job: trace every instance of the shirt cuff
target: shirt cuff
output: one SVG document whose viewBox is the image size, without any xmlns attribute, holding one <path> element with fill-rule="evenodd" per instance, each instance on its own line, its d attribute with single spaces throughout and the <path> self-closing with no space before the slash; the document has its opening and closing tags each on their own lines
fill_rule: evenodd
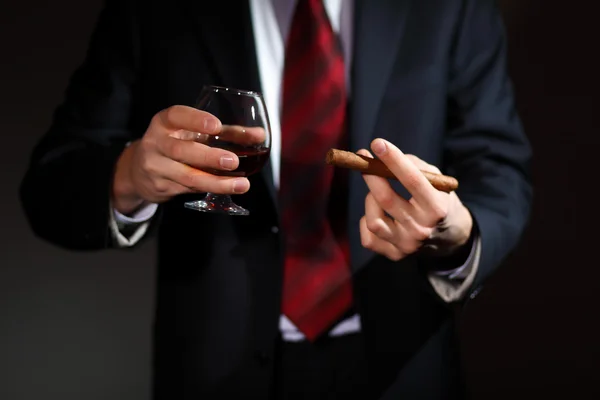
<svg viewBox="0 0 600 400">
<path fill-rule="evenodd" d="M 151 203 L 145 206 L 137 211 L 131 216 L 124 215 L 115 209 L 113 209 L 114 215 L 116 222 L 120 225 L 127 225 L 140 224 L 150 220 L 155 214 L 159 204 Z"/>
<path fill-rule="evenodd" d="M 468 257 L 465 263 L 459 267 L 454 269 L 442 271 L 435 271 L 433 274 L 438 276 L 445 277 L 448 279 L 453 280 L 465 279 L 468 276 L 472 266 L 475 254 L 476 245 L 479 240 L 478 233 L 475 233 L 472 243 L 471 249 Z"/>
<path fill-rule="evenodd" d="M 145 206 L 136 212 L 131 216 L 126 216 L 119 212 L 111 206 L 109 212 L 110 216 L 109 225 L 114 244 L 119 248 L 132 247 L 140 241 L 145 235 L 150 225 L 150 221 L 155 214 L 158 208 L 157 204 L 152 203 Z"/>
<path fill-rule="evenodd" d="M 460 272 L 460 276 L 465 275 L 463 279 L 449 279 L 449 277 L 443 276 L 432 272 L 427 275 L 430 283 L 436 292 L 445 302 L 450 303 L 462 300 L 467 294 L 470 288 L 473 283 L 478 270 L 481 256 L 481 240 L 480 236 L 475 237 L 472 254 L 467 263 L 463 267 L 465 268 Z"/>
</svg>

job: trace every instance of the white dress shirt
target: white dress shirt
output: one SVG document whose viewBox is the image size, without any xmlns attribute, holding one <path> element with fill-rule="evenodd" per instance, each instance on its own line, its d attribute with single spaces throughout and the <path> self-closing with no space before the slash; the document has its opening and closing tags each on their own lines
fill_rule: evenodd
<svg viewBox="0 0 600 400">
<path fill-rule="evenodd" d="M 281 133 L 280 121 L 282 80 L 283 76 L 285 43 L 292 21 L 294 11 L 297 0 L 250 0 L 250 6 L 262 92 L 270 118 L 272 138 L 271 143 L 271 158 L 274 186 L 279 187 L 280 165 Z M 351 97 L 350 72 L 353 32 L 353 0 L 323 0 L 333 29 L 340 37 L 344 54 L 346 69 L 347 92 Z M 432 274 L 430 280 L 435 289 L 445 300 L 450 301 L 458 298 L 473 278 L 479 258 L 478 254 L 480 246 L 478 238 L 466 263 L 455 270 Z M 117 244 L 123 247 L 132 246 L 143 237 L 157 208 L 157 204 L 151 204 L 129 217 L 122 215 L 115 210 L 110 217 L 113 235 Z M 329 332 L 329 336 L 338 336 L 361 330 L 359 315 L 355 315 L 342 321 Z M 281 315 L 279 327 L 285 341 L 304 341 L 304 336 L 285 315 Z M 123 227 L 138 225 L 134 233 L 128 238 L 122 233 Z"/>
</svg>

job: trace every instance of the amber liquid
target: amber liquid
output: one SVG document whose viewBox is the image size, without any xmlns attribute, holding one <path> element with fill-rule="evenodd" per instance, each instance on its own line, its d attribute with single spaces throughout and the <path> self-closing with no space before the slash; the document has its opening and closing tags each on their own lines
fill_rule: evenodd
<svg viewBox="0 0 600 400">
<path fill-rule="evenodd" d="M 223 176 L 233 176 L 246 177 L 254 174 L 261 170 L 268 159 L 270 154 L 270 149 L 265 147 L 251 148 L 227 144 L 223 144 L 218 146 L 214 146 L 233 152 L 238 156 L 239 162 L 238 168 L 232 171 L 215 170 L 209 171 L 213 174 Z"/>
</svg>

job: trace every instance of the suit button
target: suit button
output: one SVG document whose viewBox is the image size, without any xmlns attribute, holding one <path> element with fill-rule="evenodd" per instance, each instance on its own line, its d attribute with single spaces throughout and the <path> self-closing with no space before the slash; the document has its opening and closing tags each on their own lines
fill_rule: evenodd
<svg viewBox="0 0 600 400">
<path fill-rule="evenodd" d="M 277 234 L 279 232 L 279 228 L 277 226 L 273 226 L 271 227 L 271 231 L 273 234 Z"/>
<path fill-rule="evenodd" d="M 481 287 L 477 287 L 479 288 L 474 289 L 472 293 L 470 294 L 469 298 L 472 300 L 480 293 L 481 289 Z"/>
<path fill-rule="evenodd" d="M 256 351 L 255 356 L 256 359 L 261 366 L 265 366 L 269 364 L 270 360 L 270 358 L 268 354 L 264 352 L 260 351 Z"/>
</svg>

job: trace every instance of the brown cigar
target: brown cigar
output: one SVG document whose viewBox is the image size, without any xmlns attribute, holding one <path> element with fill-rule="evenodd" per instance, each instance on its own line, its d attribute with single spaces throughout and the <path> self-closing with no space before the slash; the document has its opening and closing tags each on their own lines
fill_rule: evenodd
<svg viewBox="0 0 600 400">
<path fill-rule="evenodd" d="M 381 160 L 367 157 L 354 153 L 337 149 L 330 149 L 326 156 L 326 163 L 335 166 L 345 168 L 362 172 L 364 174 L 374 175 L 391 179 L 398 180 L 395 176 L 385 165 Z M 448 176 L 420 170 L 423 174 L 436 190 L 447 192 L 455 191 L 458 187 L 458 182 L 456 178 Z"/>
</svg>

